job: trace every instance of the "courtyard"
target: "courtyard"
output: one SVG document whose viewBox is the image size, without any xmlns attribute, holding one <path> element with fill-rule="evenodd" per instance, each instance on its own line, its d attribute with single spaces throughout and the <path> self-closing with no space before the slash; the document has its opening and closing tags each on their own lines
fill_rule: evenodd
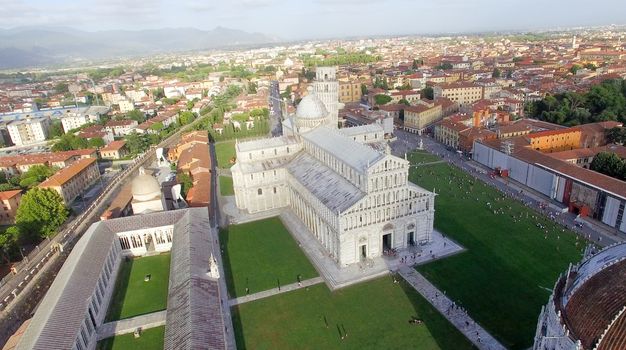
<svg viewBox="0 0 626 350">
<path fill-rule="evenodd" d="M 564 229 L 518 201 L 510 198 L 449 164 L 435 164 L 412 168 L 409 177 L 411 181 L 431 191 L 435 189 L 438 194 L 436 201 L 435 228 L 459 243 L 468 250 L 455 256 L 418 266 L 417 270 L 459 304 L 466 308 L 475 321 L 481 324 L 506 346 L 512 349 L 525 349 L 531 346 L 540 309 L 546 302 L 557 278 L 567 268 L 568 264 L 579 260 L 585 244 L 575 234 Z M 414 164 L 422 161 L 424 156 L 412 154 L 409 160 Z"/>
<path fill-rule="evenodd" d="M 170 264 L 170 253 L 165 254 L 122 260 L 111 302 L 107 314 L 105 322 L 113 321 L 132 317 L 159 311 L 166 309 L 167 304 Z"/>
<path fill-rule="evenodd" d="M 324 283 L 233 307 L 232 312 L 237 344 L 239 349 L 336 349 L 340 348 L 357 349 L 451 349 L 460 350 L 473 348 L 468 340 L 412 288 L 398 276 L 399 283 L 395 283 L 391 275 L 331 292 Z M 418 319 L 421 323 L 409 323 Z"/>
<path fill-rule="evenodd" d="M 158 349 L 163 349 L 164 343 L 165 326 L 161 326 L 142 331 L 140 337 L 135 338 L 133 333 L 121 335 L 104 339 L 98 342 L 97 346 L 97 350 L 117 350 Z"/>
<path fill-rule="evenodd" d="M 303 280 L 317 277 L 318 273 L 298 246 L 278 217 L 237 225 L 231 225 L 227 228 L 220 231 L 220 240 L 228 289 L 231 297 L 245 296 L 247 287 L 250 294 L 297 282 L 298 276 Z"/>
<path fill-rule="evenodd" d="M 233 164 L 229 163 L 231 159 L 235 158 L 236 154 L 235 147 L 235 141 L 225 141 L 214 144 L 217 161 L 217 167 L 221 169 L 227 169 L 231 168 Z"/>
</svg>

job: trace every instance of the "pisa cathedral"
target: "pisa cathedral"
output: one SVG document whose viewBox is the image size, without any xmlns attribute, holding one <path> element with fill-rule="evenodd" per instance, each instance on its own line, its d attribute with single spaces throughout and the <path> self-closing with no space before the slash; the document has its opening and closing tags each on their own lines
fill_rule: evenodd
<svg viewBox="0 0 626 350">
<path fill-rule="evenodd" d="M 408 181 L 409 164 L 407 160 L 391 155 L 382 126 L 377 124 L 342 129 L 338 129 L 338 86 L 334 68 L 318 68 L 315 81 L 299 104 L 296 113 L 283 121 L 283 136 L 272 138 L 236 143 L 236 164 L 231 168 L 237 207 L 252 214 L 280 208 L 290 209 L 308 228 L 326 250 L 328 255 L 341 267 L 383 255 L 385 249 L 404 249 L 411 245 L 431 242 L 434 214 L 434 194 Z"/>
</svg>

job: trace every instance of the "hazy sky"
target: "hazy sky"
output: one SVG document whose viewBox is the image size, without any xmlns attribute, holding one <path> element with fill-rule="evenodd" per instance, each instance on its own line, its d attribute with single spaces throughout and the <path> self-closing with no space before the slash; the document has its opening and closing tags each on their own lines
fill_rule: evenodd
<svg viewBox="0 0 626 350">
<path fill-rule="evenodd" d="M 412 34 L 450 32 L 466 32 L 492 30 L 523 30 L 610 24 L 626 24 L 626 0 L 598 0 L 594 1 L 570 0 L 351 0 L 111 0 L 0 0 L 0 27 L 8 28 L 17 26 L 50 25 L 68 26 L 88 30 L 119 29 L 141 29 L 171 27 L 194 27 L 202 29 L 210 29 L 221 26 L 272 35 L 284 39 L 318 38 L 388 34 Z"/>
</svg>

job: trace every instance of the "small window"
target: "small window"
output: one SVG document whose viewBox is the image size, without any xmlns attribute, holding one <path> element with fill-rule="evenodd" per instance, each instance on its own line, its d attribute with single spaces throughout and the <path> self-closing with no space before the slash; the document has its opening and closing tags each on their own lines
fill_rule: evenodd
<svg viewBox="0 0 626 350">
<path fill-rule="evenodd" d="M 273 193 L 276 194 L 277 192 L 277 188 L 275 187 L 273 187 Z"/>
<path fill-rule="evenodd" d="M 260 187 L 258 190 L 258 195 L 262 195 L 262 190 Z"/>
</svg>

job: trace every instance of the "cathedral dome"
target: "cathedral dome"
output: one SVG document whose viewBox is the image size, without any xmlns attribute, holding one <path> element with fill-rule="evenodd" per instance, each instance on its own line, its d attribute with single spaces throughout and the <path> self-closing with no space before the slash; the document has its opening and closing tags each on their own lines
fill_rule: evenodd
<svg viewBox="0 0 626 350">
<path fill-rule="evenodd" d="M 313 92 L 312 87 L 307 88 L 308 94 L 303 98 L 298 105 L 296 113 L 296 117 L 300 119 L 322 119 L 328 117 L 329 114 L 323 102 Z"/>
<path fill-rule="evenodd" d="M 142 166 L 139 171 L 139 175 L 135 177 L 132 181 L 131 185 L 131 189 L 132 195 L 134 200 L 141 201 L 149 200 L 153 199 L 158 196 L 161 197 L 161 188 L 158 182 L 154 177 L 146 173 Z"/>
</svg>

